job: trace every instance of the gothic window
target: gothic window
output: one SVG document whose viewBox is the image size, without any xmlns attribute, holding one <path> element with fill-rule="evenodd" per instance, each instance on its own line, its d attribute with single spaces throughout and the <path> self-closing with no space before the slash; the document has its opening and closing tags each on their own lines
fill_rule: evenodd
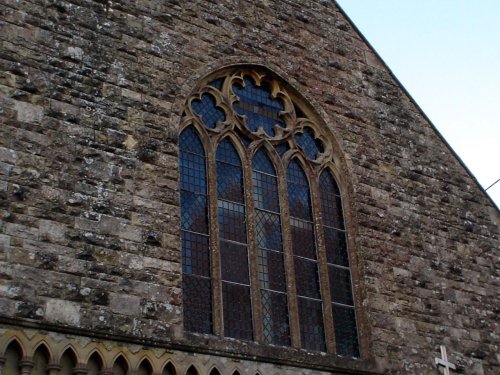
<svg viewBox="0 0 500 375">
<path fill-rule="evenodd" d="M 341 193 L 335 177 L 338 172 L 329 133 L 306 115 L 306 106 L 293 99 L 282 83 L 261 70 L 234 68 L 217 74 L 189 98 L 182 120 L 179 141 L 184 325 L 185 331 L 269 344 L 332 352 L 342 356 L 359 357 L 358 331 L 348 252 L 348 235 L 342 210 Z"/>
</svg>

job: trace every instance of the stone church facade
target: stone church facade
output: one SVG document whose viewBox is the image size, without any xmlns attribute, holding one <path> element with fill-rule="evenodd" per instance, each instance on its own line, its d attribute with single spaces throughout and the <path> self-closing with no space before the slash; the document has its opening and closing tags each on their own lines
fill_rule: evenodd
<svg viewBox="0 0 500 375">
<path fill-rule="evenodd" d="M 2 0 L 0 31 L 0 375 L 29 374 L 149 375 L 438 374 L 446 367 L 435 364 L 444 345 L 454 374 L 496 374 L 500 371 L 498 258 L 499 212 L 480 185 L 334 1 L 291 1 L 65 0 Z"/>
</svg>

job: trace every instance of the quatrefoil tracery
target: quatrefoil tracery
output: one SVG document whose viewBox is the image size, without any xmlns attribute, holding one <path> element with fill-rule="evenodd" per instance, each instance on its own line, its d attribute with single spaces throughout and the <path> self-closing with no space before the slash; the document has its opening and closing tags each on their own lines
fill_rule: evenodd
<svg viewBox="0 0 500 375">
<path fill-rule="evenodd" d="M 302 110 L 296 111 L 296 106 L 283 86 L 276 80 L 259 71 L 240 69 L 222 77 L 214 79 L 189 98 L 186 112 L 183 121 L 183 125 L 196 123 L 200 128 L 204 128 L 210 137 L 219 137 L 228 132 L 233 131 L 241 137 L 244 144 L 248 145 L 253 142 L 267 141 L 271 144 L 281 156 L 286 152 L 297 150 L 304 154 L 313 164 L 320 165 L 332 160 L 332 148 L 327 136 L 319 126 L 309 118 L 298 117 L 298 111 L 302 117 Z"/>
</svg>

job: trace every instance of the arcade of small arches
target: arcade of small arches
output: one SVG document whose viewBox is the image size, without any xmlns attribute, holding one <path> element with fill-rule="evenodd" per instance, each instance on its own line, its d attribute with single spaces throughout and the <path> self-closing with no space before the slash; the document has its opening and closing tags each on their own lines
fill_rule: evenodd
<svg viewBox="0 0 500 375">
<path fill-rule="evenodd" d="M 0 342 L 0 375 L 240 375 L 248 372 L 237 363 L 223 359 L 219 360 L 214 356 L 210 362 L 205 358 L 201 359 L 187 353 L 156 349 L 146 349 L 140 345 L 130 346 L 121 346 L 115 343 L 105 343 L 85 338 L 80 338 L 69 340 L 65 337 L 58 337 L 54 335 L 35 335 L 31 337 L 19 332 L 8 332 L 1 335 Z M 255 370 L 252 375 L 261 375 L 263 371 Z"/>
</svg>

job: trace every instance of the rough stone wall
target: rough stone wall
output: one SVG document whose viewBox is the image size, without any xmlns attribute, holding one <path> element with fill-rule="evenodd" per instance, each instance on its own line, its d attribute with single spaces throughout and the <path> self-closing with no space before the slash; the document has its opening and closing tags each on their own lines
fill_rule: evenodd
<svg viewBox="0 0 500 375">
<path fill-rule="evenodd" d="M 183 344 L 181 303 L 177 172 L 177 127 L 185 99 L 198 80 L 215 69 L 234 63 L 255 63 L 267 66 L 287 80 L 314 105 L 335 135 L 345 155 L 350 183 L 347 199 L 357 246 L 359 283 L 363 293 L 364 322 L 371 346 L 361 362 L 372 357 L 380 373 L 436 374 L 432 359 L 439 355 L 439 344 L 446 344 L 451 358 L 471 374 L 493 374 L 499 371 L 498 282 L 498 212 L 384 66 L 331 1 L 182 1 L 0 0 L 0 56 L 0 314 L 5 321 L 71 328 Z M 220 351 L 247 351 L 236 344 L 221 344 Z M 317 358 L 304 356 L 304 366 L 310 366 Z"/>
</svg>

